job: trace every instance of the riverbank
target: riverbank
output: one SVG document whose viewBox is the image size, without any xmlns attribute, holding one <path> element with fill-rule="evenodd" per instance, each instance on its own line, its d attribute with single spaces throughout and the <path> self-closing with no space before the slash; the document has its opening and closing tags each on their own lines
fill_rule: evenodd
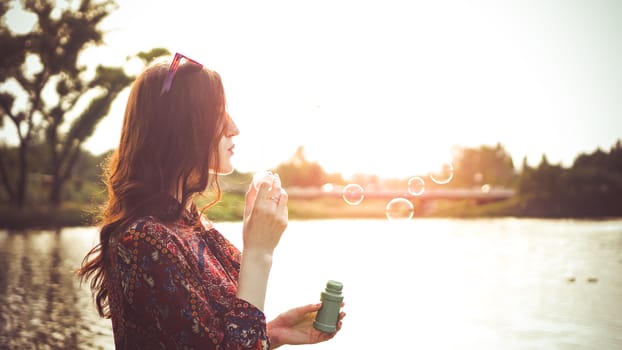
<svg viewBox="0 0 622 350">
<path fill-rule="evenodd" d="M 6 204 L 0 204 L 0 228 L 17 230 L 38 228 L 49 229 L 64 227 L 89 226 L 94 224 L 96 215 L 95 213 L 96 207 L 77 203 L 64 203 L 58 208 L 52 208 L 45 206 L 28 206 L 21 209 L 17 209 Z"/>
<path fill-rule="evenodd" d="M 423 217 L 446 218 L 479 218 L 502 217 L 545 218 L 600 219 L 620 216 L 601 213 L 583 214 L 569 211 L 558 205 L 536 201 L 517 198 L 491 203 L 478 205 L 468 201 L 442 201 L 424 202 L 414 198 L 408 198 L 413 205 L 413 218 Z M 19 210 L 5 204 L 0 205 L 0 228 L 17 230 L 22 229 L 40 228 L 51 229 L 61 227 L 89 226 L 96 225 L 97 204 L 65 203 L 59 208 L 55 209 L 39 206 L 26 208 Z M 387 199 L 365 198 L 359 205 L 350 205 L 340 198 L 323 198 L 307 199 L 291 198 L 288 203 L 290 220 L 343 219 L 386 219 Z M 223 195 L 219 203 L 207 210 L 207 217 L 216 222 L 242 220 L 244 207 L 244 195 L 239 193 L 228 193 Z M 210 199 L 199 199 L 196 204 L 201 207 Z"/>
</svg>

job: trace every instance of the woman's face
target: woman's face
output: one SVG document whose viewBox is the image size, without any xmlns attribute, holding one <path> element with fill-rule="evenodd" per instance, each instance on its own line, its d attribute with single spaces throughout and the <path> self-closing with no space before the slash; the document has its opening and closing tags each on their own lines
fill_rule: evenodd
<svg viewBox="0 0 622 350">
<path fill-rule="evenodd" d="M 233 137 L 239 135 L 239 130 L 231 117 L 227 114 L 225 120 L 224 130 L 223 135 L 219 141 L 218 149 L 220 157 L 219 161 L 220 165 L 220 169 L 218 169 L 217 173 L 223 175 L 230 174 L 234 169 L 230 158 L 234 155 L 233 149 L 234 149 Z"/>
</svg>

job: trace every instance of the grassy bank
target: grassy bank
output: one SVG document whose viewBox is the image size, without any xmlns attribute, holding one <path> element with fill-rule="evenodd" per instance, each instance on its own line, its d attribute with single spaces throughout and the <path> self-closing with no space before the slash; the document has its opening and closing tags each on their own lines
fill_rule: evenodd
<svg viewBox="0 0 622 350">
<path fill-rule="evenodd" d="M 489 217 L 510 217 L 567 218 L 592 218 L 603 217 L 598 215 L 584 216 L 578 215 L 570 216 L 552 206 L 534 205 L 532 201 L 516 198 L 504 201 L 482 205 L 477 205 L 468 201 L 438 201 L 423 203 L 413 197 L 414 218 L 427 217 L 474 218 Z M 29 207 L 19 210 L 7 205 L 0 205 L 0 228 L 18 229 L 35 228 L 50 228 L 94 225 L 96 206 L 72 203 L 65 203 L 59 208 L 54 210 L 43 207 Z M 322 219 L 355 219 L 359 218 L 374 219 L 386 219 L 386 206 L 388 201 L 384 199 L 366 199 L 358 205 L 349 205 L 339 198 L 321 198 L 317 199 L 289 199 L 289 220 Z M 207 211 L 207 216 L 215 222 L 224 221 L 237 221 L 242 220 L 244 207 L 244 194 L 229 193 L 224 195 L 221 201 Z M 210 199 L 201 199 L 196 202 L 200 206 L 204 205 Z"/>
<path fill-rule="evenodd" d="M 312 219 L 356 218 L 384 218 L 385 208 L 386 202 L 379 200 L 368 200 L 356 206 L 347 205 L 343 200 L 334 198 L 323 198 L 310 200 L 300 199 L 290 199 L 288 203 L 289 214 L 289 218 L 297 220 Z M 244 204 L 244 195 L 240 194 L 226 194 L 218 204 L 208 210 L 207 215 L 212 221 L 234 221 L 241 220 L 243 216 Z M 198 202 L 199 206 L 207 201 L 203 200 Z"/>
<path fill-rule="evenodd" d="M 94 206 L 87 206 L 82 204 L 72 203 L 66 203 L 55 209 L 44 206 L 28 206 L 21 209 L 16 209 L 15 207 L 4 204 L 0 205 L 0 228 L 17 230 L 38 228 L 43 229 L 52 229 L 64 227 L 87 226 L 93 225 L 95 221 Z"/>
<path fill-rule="evenodd" d="M 0 205 L 0 228 L 18 229 L 35 228 L 50 228 L 95 225 L 95 221 L 97 206 L 73 203 L 66 203 L 56 210 L 44 207 L 26 207 L 20 210 L 7 205 Z M 339 198 L 322 198 L 318 199 L 289 199 L 289 220 L 320 219 L 333 219 L 342 218 L 346 219 L 367 218 L 373 218 L 382 219 L 386 217 L 386 207 L 387 201 L 382 199 L 366 199 L 358 205 L 349 205 Z M 414 217 L 467 217 L 501 215 L 506 214 L 500 211 L 496 213 L 492 211 L 486 206 L 472 206 L 474 204 L 454 202 L 449 203 L 439 202 L 431 207 L 425 207 L 417 201 L 412 201 L 414 208 Z M 244 194 L 225 194 L 221 200 L 207 211 L 207 216 L 214 221 L 237 221 L 242 220 L 244 207 Z M 199 199 L 196 204 L 200 207 L 209 201 L 209 199 Z"/>
</svg>

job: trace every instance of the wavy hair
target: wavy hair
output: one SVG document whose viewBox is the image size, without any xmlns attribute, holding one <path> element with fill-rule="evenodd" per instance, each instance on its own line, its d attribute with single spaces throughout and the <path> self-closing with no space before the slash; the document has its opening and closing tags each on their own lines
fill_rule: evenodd
<svg viewBox="0 0 622 350">
<path fill-rule="evenodd" d="M 173 195 L 182 202 L 174 216 L 179 217 L 184 209 L 193 203 L 195 196 L 207 190 L 214 190 L 216 199 L 207 204 L 205 209 L 222 198 L 216 171 L 219 167 L 218 143 L 223 135 L 227 117 L 225 96 L 222 81 L 218 73 L 192 63 L 184 63 L 178 67 L 172 87 L 167 93 L 161 94 L 161 88 L 169 67 L 164 63 L 156 63 L 146 68 L 133 83 L 126 106 L 119 146 L 107 160 L 103 176 L 107 189 L 108 198 L 101 211 L 99 223 L 100 229 L 99 243 L 88 252 L 77 272 L 81 283 L 88 279 L 99 315 L 110 318 L 108 280 L 106 255 L 111 234 L 126 229 L 129 224 L 141 216 L 153 215 Z"/>
</svg>

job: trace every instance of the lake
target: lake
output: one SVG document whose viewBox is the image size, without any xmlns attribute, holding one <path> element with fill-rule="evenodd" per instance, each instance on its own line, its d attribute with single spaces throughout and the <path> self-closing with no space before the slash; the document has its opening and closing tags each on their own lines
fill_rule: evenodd
<svg viewBox="0 0 622 350">
<path fill-rule="evenodd" d="M 444 219 L 417 219 L 405 221 L 368 220 L 329 220 L 291 221 L 275 253 L 269 285 L 265 312 L 269 320 L 290 308 L 318 301 L 327 281 L 333 279 L 343 283 L 346 316 L 342 331 L 331 341 L 317 345 L 291 347 L 301 349 L 505 349 L 622 349 L 622 220 L 544 220 L 504 218 L 466 220 Z M 110 321 L 99 318 L 91 301 L 88 286 L 81 286 L 71 272 L 78 267 L 86 251 L 97 241 L 97 231 L 92 226 L 54 231 L 0 232 L 0 349 L 114 349 Z M 241 245 L 241 222 L 225 222 L 215 226 L 236 245 Z"/>
</svg>

